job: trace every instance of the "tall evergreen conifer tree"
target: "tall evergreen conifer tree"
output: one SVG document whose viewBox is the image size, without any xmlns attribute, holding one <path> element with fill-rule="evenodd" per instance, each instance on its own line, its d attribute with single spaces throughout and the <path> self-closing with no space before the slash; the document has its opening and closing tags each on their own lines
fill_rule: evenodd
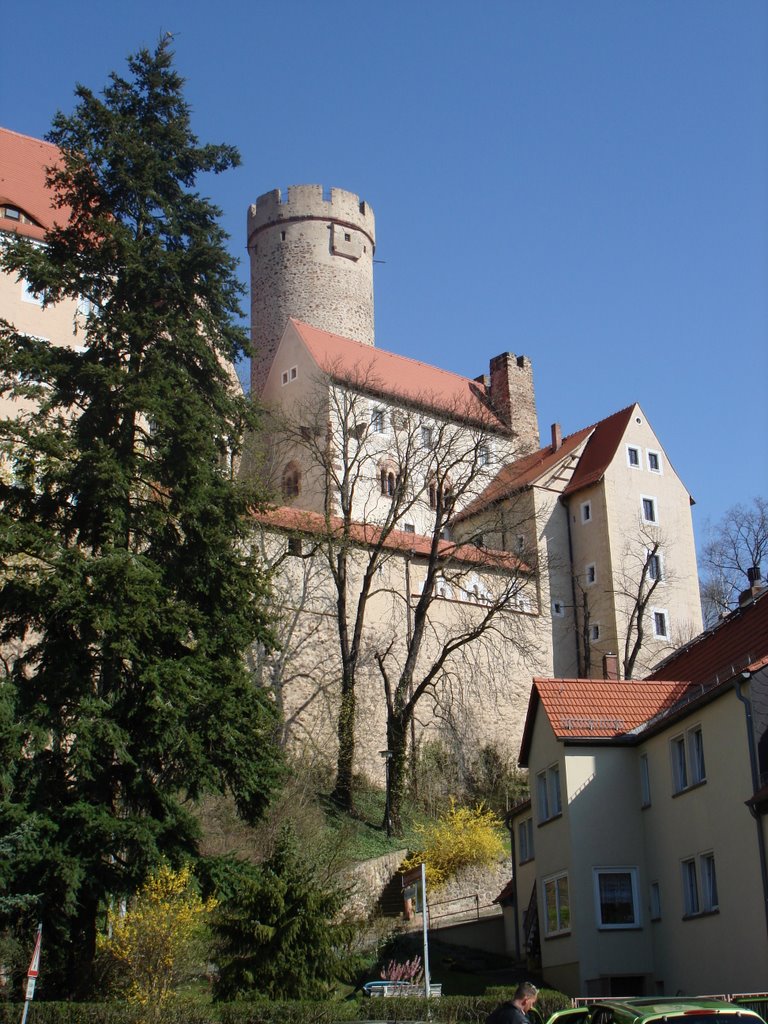
<svg viewBox="0 0 768 1024">
<path fill-rule="evenodd" d="M 237 152 L 228 146 L 200 145 L 190 129 L 189 111 L 167 38 L 152 52 L 143 50 L 129 59 L 128 77 L 113 75 L 101 98 L 80 85 L 73 115 L 56 115 L 49 137 L 63 155 L 48 177 L 61 220 L 40 248 L 18 239 L 4 248 L 2 266 L 22 276 L 47 304 L 68 298 L 82 300 L 83 349 L 58 347 L 3 325 L 0 338 L 0 392 L 33 400 L 0 425 L 0 634 L 4 671 L 0 686 L 0 835 L 33 816 L 40 841 L 3 871 L 7 891 L 44 894 L 31 915 L 44 921 L 45 960 L 40 993 L 47 997 L 76 995 L 89 980 L 100 916 L 109 901 L 134 891 L 160 855 L 174 859 L 195 850 L 197 832 L 188 804 L 204 791 L 230 791 L 246 819 L 259 816 L 281 776 L 273 708 L 252 685 L 240 655 L 254 641 L 271 644 L 264 606 L 268 580 L 248 553 L 247 512 L 254 497 L 236 484 L 232 468 L 252 409 L 232 381 L 230 364 L 246 350 L 246 337 L 236 322 L 240 289 L 215 208 L 195 190 L 198 174 L 223 171 L 239 163 Z"/>
</svg>

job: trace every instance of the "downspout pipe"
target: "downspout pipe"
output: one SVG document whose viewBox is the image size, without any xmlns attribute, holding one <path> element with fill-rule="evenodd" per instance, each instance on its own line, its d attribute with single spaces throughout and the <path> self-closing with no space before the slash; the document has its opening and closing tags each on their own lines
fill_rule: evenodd
<svg viewBox="0 0 768 1024">
<path fill-rule="evenodd" d="M 753 793 L 756 793 L 759 787 L 759 777 L 757 756 L 754 733 L 751 701 L 742 693 L 742 684 L 751 677 L 749 672 L 745 672 L 735 680 L 734 691 L 738 700 L 744 705 Z M 766 846 L 763 826 L 760 814 L 755 808 L 750 806 L 750 812 L 755 820 L 757 829 L 757 837 L 763 895 L 763 901 L 766 924 L 766 932 L 768 936 L 768 867 L 766 855 Z"/>
<path fill-rule="evenodd" d="M 510 835 L 510 845 L 512 872 L 512 898 L 514 910 L 514 928 L 516 955 L 521 960 L 519 909 L 518 896 L 516 846 L 515 840 L 514 823 L 508 814 L 507 819 L 507 825 Z"/>
</svg>

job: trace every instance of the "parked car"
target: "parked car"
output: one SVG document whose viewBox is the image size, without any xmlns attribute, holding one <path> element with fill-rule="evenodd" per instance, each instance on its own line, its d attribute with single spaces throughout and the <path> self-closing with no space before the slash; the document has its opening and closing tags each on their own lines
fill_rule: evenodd
<svg viewBox="0 0 768 1024">
<path fill-rule="evenodd" d="M 417 984 L 406 981 L 395 981 L 378 979 L 364 983 L 362 989 L 366 995 L 373 997 L 408 996 L 424 996 L 424 982 Z M 430 997 L 439 997 L 442 992 L 442 983 L 430 983 Z"/>
<path fill-rule="evenodd" d="M 571 1009 L 556 1012 L 549 1017 L 547 1024 L 656 1024 L 662 1022 L 666 1024 L 764 1024 L 762 1018 L 755 1012 L 739 1005 L 714 999 L 677 997 L 647 997 L 618 1000 L 604 1000 Z"/>
</svg>

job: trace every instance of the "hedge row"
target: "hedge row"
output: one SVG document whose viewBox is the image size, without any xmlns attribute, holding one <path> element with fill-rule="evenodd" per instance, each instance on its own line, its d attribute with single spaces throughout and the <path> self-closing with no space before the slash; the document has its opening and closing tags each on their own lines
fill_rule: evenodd
<svg viewBox="0 0 768 1024">
<path fill-rule="evenodd" d="M 342 1001 L 302 1001 L 280 1002 L 261 1000 L 214 1004 L 178 1000 L 164 1007 L 157 1024 L 331 1024 L 349 1021 L 374 1021 L 401 1022 L 430 1020 L 439 1024 L 484 1024 L 485 1018 L 499 1002 L 512 998 L 514 988 L 491 988 L 484 996 L 444 996 L 427 1001 L 422 997 L 359 998 Z M 139 1011 L 122 1003 L 101 1003 L 97 1004 L 36 1002 L 29 1007 L 28 1024 L 141 1024 L 144 1019 Z M 561 993 L 544 989 L 540 992 L 537 1006 L 544 1021 L 553 1011 L 570 1006 L 570 1000 Z M 20 1004 L 0 1003 L 0 1024 L 18 1024 L 21 1016 Z"/>
</svg>

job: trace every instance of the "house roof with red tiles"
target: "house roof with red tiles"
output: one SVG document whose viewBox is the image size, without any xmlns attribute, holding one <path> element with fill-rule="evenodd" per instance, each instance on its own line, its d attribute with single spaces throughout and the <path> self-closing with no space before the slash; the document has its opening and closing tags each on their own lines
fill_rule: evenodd
<svg viewBox="0 0 768 1024">
<path fill-rule="evenodd" d="M 452 418 L 508 434 L 509 430 L 491 407 L 487 386 L 477 381 L 434 367 L 423 362 L 327 332 L 291 318 L 290 322 L 299 335 L 319 369 L 335 380 L 357 386 L 366 391 L 427 408 Z"/>
<path fill-rule="evenodd" d="M 54 208 L 51 201 L 51 194 L 46 184 L 46 167 L 55 165 L 60 157 L 60 150 L 50 143 L 5 129 L 0 127 L 0 230 L 20 234 L 33 239 L 43 239 L 47 231 L 52 228 L 56 220 L 66 219 L 66 211 Z M 7 216 L 7 207 L 20 212 L 25 219 Z"/>
<path fill-rule="evenodd" d="M 319 536 L 343 537 L 344 523 L 340 516 L 332 516 L 328 519 L 316 512 L 285 506 L 277 507 L 252 513 L 254 521 L 277 530 Z M 446 540 L 438 540 L 438 554 L 441 560 L 459 562 L 485 569 L 500 569 L 525 573 L 530 571 L 529 567 L 510 552 L 486 548 L 479 548 L 471 544 L 459 544 Z M 431 535 L 423 535 L 393 529 L 384 534 L 383 545 L 387 550 L 406 552 L 425 558 L 430 556 L 433 539 Z M 382 529 L 376 524 L 351 523 L 350 534 L 352 543 L 365 547 L 376 544 L 382 537 Z"/>
<path fill-rule="evenodd" d="M 649 677 L 653 680 L 684 679 L 706 684 L 712 684 L 732 677 L 744 670 L 756 671 L 768 662 L 768 588 L 764 588 L 748 604 L 735 610 L 713 627 L 701 634 L 666 658 Z"/>
<path fill-rule="evenodd" d="M 535 678 L 533 683 L 520 752 L 520 765 L 527 766 L 535 718 L 540 706 L 544 708 L 555 736 L 564 742 L 585 741 L 590 742 L 615 741 L 624 737 L 634 743 L 636 730 L 701 691 L 701 687 L 685 681 L 558 679 Z"/>
</svg>

